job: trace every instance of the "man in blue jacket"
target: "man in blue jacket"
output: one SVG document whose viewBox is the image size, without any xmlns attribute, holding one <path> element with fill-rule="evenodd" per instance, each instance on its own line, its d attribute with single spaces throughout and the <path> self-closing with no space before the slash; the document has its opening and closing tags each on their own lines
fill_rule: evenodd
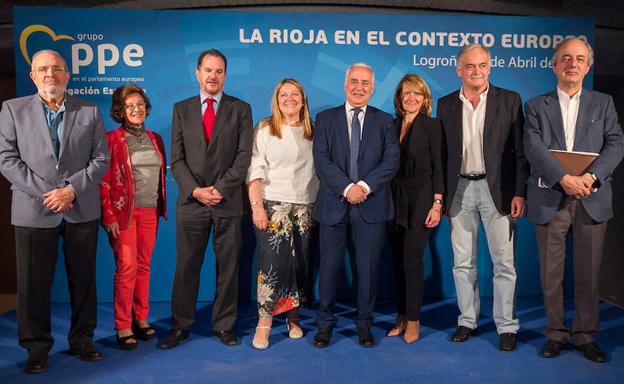
<svg viewBox="0 0 624 384">
<path fill-rule="evenodd" d="M 327 347 L 337 319 L 333 313 L 340 272 L 348 242 L 352 246 L 349 251 L 355 262 L 358 276 L 356 325 L 359 345 L 366 347 L 374 346 L 375 340 L 370 330 L 377 289 L 380 258 L 385 238 L 386 221 L 391 220 L 394 214 L 390 188 L 390 182 L 399 166 L 399 146 L 391 115 L 367 105 L 374 90 L 374 73 L 370 66 L 360 63 L 350 66 L 346 74 L 344 87 L 347 100 L 345 104 L 321 112 L 317 115 L 313 143 L 313 153 L 316 171 L 320 181 L 320 186 L 313 214 L 315 220 L 320 223 L 321 256 L 319 274 L 319 308 L 316 316 L 319 330 L 314 339 L 315 347 Z"/>
<path fill-rule="evenodd" d="M 611 96 L 582 88 L 582 81 L 593 63 L 593 50 L 586 41 L 576 38 L 567 38 L 556 47 L 553 59 L 553 68 L 558 80 L 556 90 L 528 101 L 525 108 L 524 142 L 525 154 L 531 166 L 531 175 L 528 181 L 528 217 L 535 225 L 540 261 L 540 275 L 548 324 L 545 329 L 547 341 L 540 351 L 542 357 L 550 358 L 558 356 L 561 350 L 566 349 L 568 337 L 572 337 L 576 349 L 591 361 L 605 362 L 605 356 L 593 339 L 599 325 L 598 282 L 603 243 L 607 220 L 613 216 L 612 206 L 611 175 L 624 154 L 624 139 Z M 571 228 L 573 235 L 573 264 L 575 280 L 575 316 L 570 330 L 565 324 L 563 285 L 566 250 L 566 238 Z M 568 174 L 550 153 L 551 149 L 570 151 L 592 152 L 599 155 L 582 175 Z"/>
</svg>

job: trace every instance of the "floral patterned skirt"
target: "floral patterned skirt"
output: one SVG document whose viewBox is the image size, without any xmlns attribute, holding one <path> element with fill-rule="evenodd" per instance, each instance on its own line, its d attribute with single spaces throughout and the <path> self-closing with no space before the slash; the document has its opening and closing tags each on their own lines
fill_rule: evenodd
<svg viewBox="0 0 624 384">
<path fill-rule="evenodd" d="M 255 228 L 257 246 L 259 253 L 259 268 L 257 280 L 257 293 L 258 311 L 260 317 L 270 317 L 296 308 L 305 300 L 304 296 L 306 279 L 311 248 L 311 236 L 314 225 L 311 215 L 312 204 L 298 204 L 264 200 L 264 204 L 269 221 L 266 231 Z"/>
</svg>

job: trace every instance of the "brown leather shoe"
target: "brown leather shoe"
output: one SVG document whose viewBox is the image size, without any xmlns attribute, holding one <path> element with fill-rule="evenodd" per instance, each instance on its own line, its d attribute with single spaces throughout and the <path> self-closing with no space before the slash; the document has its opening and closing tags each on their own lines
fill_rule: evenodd
<svg viewBox="0 0 624 384">
<path fill-rule="evenodd" d="M 600 349 L 598 345 L 594 341 L 589 343 L 575 346 L 575 349 L 582 352 L 585 358 L 593 362 L 602 363 L 606 362 L 606 357 L 604 353 Z"/>
<path fill-rule="evenodd" d="M 409 344 L 413 343 L 419 340 L 420 326 L 420 322 L 419 320 L 417 321 L 407 321 L 403 338 L 406 343 Z"/>
<path fill-rule="evenodd" d="M 239 341 L 235 334 L 230 330 L 215 330 L 214 333 L 224 345 L 229 346 L 235 346 L 239 344 Z"/>
<path fill-rule="evenodd" d="M 548 339 L 546 343 L 542 347 L 539 352 L 539 356 L 546 358 L 553 358 L 559 356 L 562 350 L 567 350 L 568 346 L 566 342 Z"/>
</svg>

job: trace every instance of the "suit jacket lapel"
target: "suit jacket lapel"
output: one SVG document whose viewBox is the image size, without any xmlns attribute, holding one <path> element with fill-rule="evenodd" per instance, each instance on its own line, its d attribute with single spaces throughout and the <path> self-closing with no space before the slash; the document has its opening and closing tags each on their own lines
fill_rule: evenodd
<svg viewBox="0 0 624 384">
<path fill-rule="evenodd" d="M 45 118 L 42 102 L 36 93 L 32 99 L 29 105 L 29 115 L 32 116 L 33 122 L 33 127 L 38 130 L 39 130 L 47 144 L 48 149 L 55 157 L 55 153 L 46 119 Z"/>
<path fill-rule="evenodd" d="M 499 107 L 498 89 L 491 84 L 487 94 L 486 105 L 485 118 L 484 125 L 483 140 L 482 144 L 484 153 L 489 147 L 490 143 L 495 142 L 495 140 L 493 140 L 493 136 L 496 132 L 495 122 L 497 121 L 497 115 Z"/>
<path fill-rule="evenodd" d="M 549 94 L 544 100 L 546 104 L 546 109 L 545 107 L 546 114 L 552 128 L 552 133 L 555 140 L 557 144 L 554 149 L 566 149 L 565 134 L 563 124 L 563 120 L 560 107 L 557 93 L 556 91 Z M 551 148 L 553 147 L 551 144 Z"/>
<path fill-rule="evenodd" d="M 220 104 L 217 111 L 215 123 L 213 130 L 212 137 L 210 141 L 209 147 L 213 145 L 217 139 L 219 135 L 223 130 L 228 128 L 226 126 L 226 122 L 231 114 L 232 106 L 229 96 L 224 93 L 223 92 Z"/>
<path fill-rule="evenodd" d="M 203 127 L 203 120 L 202 111 L 201 100 L 199 96 L 195 96 L 187 105 L 187 114 L 189 121 L 189 127 L 186 129 L 190 129 L 194 138 L 200 142 L 205 152 L 207 149 L 206 141 L 205 139 Z"/>
<path fill-rule="evenodd" d="M 71 96 L 66 95 L 65 106 L 65 110 L 63 118 L 63 136 L 59 151 L 59 158 L 61 157 L 66 146 L 72 131 L 74 124 L 75 119 L 78 111 L 74 102 Z"/>
<path fill-rule="evenodd" d="M 577 118 L 575 130 L 575 136 L 573 148 L 575 151 L 583 141 L 587 133 L 591 126 L 591 121 L 593 105 L 593 98 L 590 90 L 583 89 L 580 98 L 580 103 Z"/>
<path fill-rule="evenodd" d="M 451 99 L 451 107 L 449 112 L 449 115 L 454 122 L 448 127 L 447 134 L 454 136 L 449 138 L 449 142 L 454 142 L 458 149 L 458 154 L 462 154 L 463 148 L 463 107 L 462 102 L 459 97 L 459 90 Z"/>
<path fill-rule="evenodd" d="M 350 143 L 348 131 L 348 125 L 346 111 L 346 107 L 344 104 L 336 109 L 338 125 L 338 133 L 337 131 L 338 139 L 342 142 L 338 144 L 337 148 L 346 148 L 342 162 L 344 169 L 348 170 L 349 165 L 350 149 Z"/>
<path fill-rule="evenodd" d="M 366 114 L 364 119 L 364 123 L 362 126 L 362 137 L 358 155 L 358 159 L 360 159 L 364 152 L 367 145 L 370 140 L 371 135 L 373 135 L 372 128 L 376 126 L 375 122 L 376 118 L 376 110 L 372 107 L 368 106 Z"/>
</svg>

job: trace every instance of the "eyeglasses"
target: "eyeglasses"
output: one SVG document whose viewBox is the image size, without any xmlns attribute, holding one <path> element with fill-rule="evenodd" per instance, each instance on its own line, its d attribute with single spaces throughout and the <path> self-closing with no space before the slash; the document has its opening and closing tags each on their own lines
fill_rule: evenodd
<svg viewBox="0 0 624 384">
<path fill-rule="evenodd" d="M 136 109 L 143 110 L 145 110 L 147 104 L 142 102 L 135 104 L 129 104 L 124 106 L 125 110 L 130 112 Z"/>
<path fill-rule="evenodd" d="M 46 74 L 50 68 L 52 70 L 53 74 L 58 75 L 62 74 L 66 71 L 64 67 L 53 65 L 55 66 L 48 67 L 50 66 L 44 66 L 34 69 L 34 71 L 40 74 Z"/>
</svg>

